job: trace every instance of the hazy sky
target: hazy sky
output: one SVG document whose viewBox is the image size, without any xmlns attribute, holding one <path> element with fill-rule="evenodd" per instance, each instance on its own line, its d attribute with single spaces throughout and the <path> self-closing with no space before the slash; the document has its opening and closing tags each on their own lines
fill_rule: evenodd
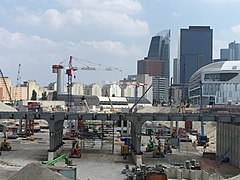
<svg viewBox="0 0 240 180">
<path fill-rule="evenodd" d="M 12 85 L 16 84 L 18 64 L 21 64 L 21 80 L 35 80 L 41 85 L 47 85 L 51 82 L 56 81 L 56 75 L 52 73 L 51 68 L 53 64 L 58 64 L 67 59 L 71 55 L 80 59 L 88 60 L 99 64 L 117 67 L 123 70 L 122 72 L 118 71 L 107 72 L 103 71 L 80 71 L 75 72 L 76 77 L 75 81 L 89 84 L 95 82 L 100 83 L 103 81 L 117 81 L 125 77 L 129 74 L 136 74 L 136 68 L 137 60 L 144 58 L 147 54 L 149 44 L 152 37 L 162 30 L 171 29 L 171 59 L 177 57 L 179 33 L 181 28 L 186 28 L 190 25 L 209 25 L 213 29 L 214 39 L 214 58 L 219 58 L 219 48 L 226 48 L 229 42 L 234 41 L 240 42 L 240 20 L 238 14 L 240 10 L 240 0 L 38 0 L 0 0 L 0 66 L 5 76 L 12 78 Z M 83 64 L 73 61 L 73 65 L 79 68 L 83 67 Z"/>
</svg>

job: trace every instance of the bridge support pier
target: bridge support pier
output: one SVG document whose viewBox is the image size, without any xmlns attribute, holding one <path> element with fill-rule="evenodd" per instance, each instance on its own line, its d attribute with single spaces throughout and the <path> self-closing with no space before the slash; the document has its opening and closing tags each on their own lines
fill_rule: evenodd
<svg viewBox="0 0 240 180">
<path fill-rule="evenodd" d="M 52 160 L 60 154 L 63 149 L 63 125 L 64 119 L 56 121 L 49 121 L 49 137 L 50 149 L 48 151 L 48 161 Z"/>
<path fill-rule="evenodd" d="M 138 116 L 131 116 L 127 119 L 131 122 L 131 130 L 132 148 L 132 154 L 133 160 L 134 160 L 136 165 L 138 165 L 142 164 L 142 160 L 141 143 L 141 135 L 142 125 L 146 121 L 139 117 L 142 115 Z"/>
</svg>

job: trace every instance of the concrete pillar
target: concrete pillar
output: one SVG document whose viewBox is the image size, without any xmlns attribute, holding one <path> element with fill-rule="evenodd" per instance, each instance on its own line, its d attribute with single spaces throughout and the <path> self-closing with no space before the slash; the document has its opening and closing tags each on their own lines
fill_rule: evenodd
<svg viewBox="0 0 240 180">
<path fill-rule="evenodd" d="M 223 130 L 222 128 L 223 132 L 223 140 L 222 138 L 223 144 L 223 154 L 221 155 L 225 155 L 227 147 L 227 141 L 228 139 L 226 131 L 227 131 L 227 126 L 224 122 L 223 125 Z"/>
<path fill-rule="evenodd" d="M 236 143 L 237 147 L 236 145 L 237 156 L 236 159 L 238 160 L 238 164 L 237 164 L 240 169 L 240 149 L 239 151 L 240 147 L 240 135 L 239 137 L 240 131 L 240 125 L 237 125 L 237 129 L 235 135 L 236 133 L 237 140 L 236 138 Z"/>
<path fill-rule="evenodd" d="M 131 123 L 131 132 L 132 144 L 134 151 L 135 149 L 136 154 L 141 154 L 141 130 L 143 122 L 145 122 L 142 118 L 141 116 L 132 116 L 134 117 L 130 117 L 129 120 Z"/>
<path fill-rule="evenodd" d="M 230 133 L 230 148 L 231 146 L 230 154 L 231 160 L 234 164 L 235 159 L 234 156 L 234 146 L 235 148 L 234 139 L 234 134 L 233 136 L 234 130 L 234 125 L 230 124 L 229 123 L 230 130 L 229 135 Z"/>
<path fill-rule="evenodd" d="M 221 146 L 220 147 L 221 152 L 220 156 L 222 156 L 224 151 L 224 142 L 225 144 L 224 140 L 225 142 L 224 135 L 224 123 L 220 123 L 221 126 L 220 127 L 221 136 L 220 143 Z"/>
<path fill-rule="evenodd" d="M 19 134 L 22 134 L 22 130 L 23 120 L 22 118 L 20 119 L 19 120 Z"/>
<path fill-rule="evenodd" d="M 60 138 L 60 129 L 58 127 L 56 135 L 57 142 L 56 143 L 56 147 L 59 148 L 60 146 L 60 141 L 61 143 Z"/>
<path fill-rule="evenodd" d="M 60 133 L 60 139 L 61 141 L 60 142 L 62 146 L 63 144 L 63 128 L 61 128 Z"/>
<path fill-rule="evenodd" d="M 176 134 L 178 135 L 179 126 L 179 122 L 177 120 L 176 122 Z"/>
<path fill-rule="evenodd" d="M 136 151 L 135 150 L 136 138 L 135 127 L 133 123 L 131 125 L 131 136 L 132 146 L 132 150 Z"/>
<path fill-rule="evenodd" d="M 49 151 L 54 151 L 55 149 L 55 132 L 53 131 L 48 134 L 50 134 L 49 137 L 50 143 L 50 147 Z"/>
<path fill-rule="evenodd" d="M 220 141 L 220 124 L 218 121 L 216 124 L 216 155 L 219 156 L 220 144 L 218 143 L 220 143 L 219 139 Z"/>
</svg>

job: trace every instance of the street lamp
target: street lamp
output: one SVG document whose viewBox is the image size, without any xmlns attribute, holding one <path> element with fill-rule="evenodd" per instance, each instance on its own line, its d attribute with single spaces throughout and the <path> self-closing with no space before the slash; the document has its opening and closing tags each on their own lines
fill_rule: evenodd
<svg viewBox="0 0 240 180">
<path fill-rule="evenodd" d="M 199 83 L 200 89 L 200 112 L 202 115 L 203 111 L 203 96 L 202 87 L 203 85 L 201 79 Z M 204 124 L 202 118 L 201 121 L 201 135 L 204 136 Z"/>
</svg>

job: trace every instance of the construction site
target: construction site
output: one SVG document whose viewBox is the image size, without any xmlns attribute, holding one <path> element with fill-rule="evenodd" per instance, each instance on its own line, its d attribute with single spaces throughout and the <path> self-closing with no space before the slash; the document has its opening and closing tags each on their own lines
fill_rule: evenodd
<svg viewBox="0 0 240 180">
<path fill-rule="evenodd" d="M 12 114 L 13 109 L 1 103 L 1 119 L 8 113 L 9 119 L 2 120 L 3 130 L 0 134 L 1 141 L 0 172 L 0 179 L 84 179 L 102 180 L 119 179 L 149 179 L 147 180 L 157 179 L 239 179 L 240 170 L 231 157 L 235 150 L 236 145 L 232 143 L 231 148 L 227 147 L 222 157 L 216 153 L 217 127 L 217 122 L 207 122 L 205 125 L 205 134 L 208 134 L 206 141 L 200 140 L 198 138 L 201 122 L 194 122 L 191 124 L 187 124 L 182 121 L 177 122 L 167 121 L 147 121 L 142 125 L 140 137 L 141 138 L 140 153 L 135 153 L 138 151 L 131 132 L 132 126 L 128 123 L 119 127 L 118 123 L 112 120 L 94 120 L 89 116 L 84 120 L 73 121 L 67 120 L 62 133 L 62 139 L 56 144 L 62 144 L 59 150 L 55 149 L 56 155 L 51 156 L 51 129 L 48 122 L 43 119 L 36 118 L 33 124 L 29 125 L 26 120 L 22 119 L 23 128 L 21 133 L 19 133 L 19 119 L 12 119 L 18 114 Z M 154 114 L 168 112 L 167 108 L 145 108 L 138 112 L 139 116 L 146 116 L 146 111 Z M 40 130 L 36 130 L 36 126 L 40 126 Z M 68 128 L 71 123 L 71 129 Z"/>
<path fill-rule="evenodd" d="M 135 95 L 134 99 L 121 97 L 111 97 L 106 90 L 106 97 L 96 96 L 77 96 L 72 94 L 73 73 L 76 69 L 72 64 L 72 56 L 70 56 L 68 68 L 66 72 L 68 79 L 67 93 L 64 92 L 63 72 L 64 67 L 60 64 L 52 66 L 53 73 L 57 73 L 57 92 L 58 100 L 54 101 L 47 100 L 43 101 L 39 100 L 17 101 L 17 105 L 13 103 L 9 105 L 0 102 L 0 143 L 0 179 L 20 180 L 43 179 L 102 180 L 118 180 L 122 179 L 131 180 L 146 180 L 187 179 L 191 180 L 226 179 L 240 179 L 240 158 L 239 143 L 240 121 L 239 106 L 227 106 L 195 107 L 190 107 L 184 104 L 165 107 L 161 106 L 151 107 L 147 101 L 143 101 L 145 93 L 153 86 L 148 87 L 141 97 L 137 96 L 138 88 L 145 84 L 135 84 Z M 89 66 L 86 70 L 94 70 Z M 4 76 L 1 70 L 3 81 Z M 9 90 L 8 96 L 11 97 Z"/>
</svg>

